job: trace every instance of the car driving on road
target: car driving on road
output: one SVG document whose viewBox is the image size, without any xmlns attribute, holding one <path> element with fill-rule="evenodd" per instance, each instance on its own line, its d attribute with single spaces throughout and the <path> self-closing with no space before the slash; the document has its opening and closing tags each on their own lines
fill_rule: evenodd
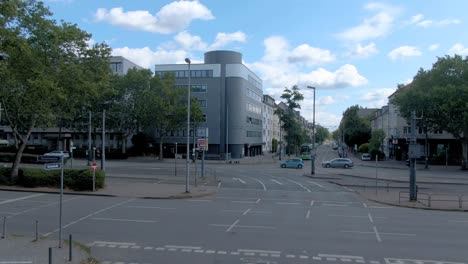
<svg viewBox="0 0 468 264">
<path fill-rule="evenodd" d="M 68 152 L 64 151 L 55 150 L 44 154 L 44 156 L 50 156 L 61 157 L 63 156 L 64 158 L 68 158 L 70 157 Z"/>
<path fill-rule="evenodd" d="M 299 158 L 293 158 L 281 163 L 281 168 L 295 168 L 299 169 L 303 168 L 304 164 L 303 160 Z"/>
<path fill-rule="evenodd" d="M 349 168 L 354 166 L 353 161 L 347 158 L 337 158 L 327 161 L 323 161 L 322 164 L 323 167 L 328 168 L 332 167 L 335 168 Z"/>
</svg>

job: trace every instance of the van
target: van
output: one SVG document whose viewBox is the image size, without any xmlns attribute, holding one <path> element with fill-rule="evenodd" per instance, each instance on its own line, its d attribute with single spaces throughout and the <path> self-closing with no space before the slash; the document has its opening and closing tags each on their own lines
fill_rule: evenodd
<svg viewBox="0 0 468 264">
<path fill-rule="evenodd" d="M 368 153 L 363 153 L 361 156 L 361 160 L 364 161 L 370 161 L 371 159 L 371 155 Z"/>
</svg>

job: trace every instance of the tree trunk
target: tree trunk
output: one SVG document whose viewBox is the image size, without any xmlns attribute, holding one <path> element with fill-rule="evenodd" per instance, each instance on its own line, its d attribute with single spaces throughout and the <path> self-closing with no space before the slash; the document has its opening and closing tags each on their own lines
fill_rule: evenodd
<svg viewBox="0 0 468 264">
<path fill-rule="evenodd" d="M 13 164 L 11 173 L 11 177 L 12 179 L 18 177 L 19 165 L 20 164 L 23 152 L 27 144 L 29 138 L 32 131 L 32 127 L 30 127 L 26 135 L 22 140 L 21 144 L 16 154 L 14 163 Z"/>
<path fill-rule="evenodd" d="M 128 138 L 129 134 L 122 134 L 122 148 L 121 150 L 124 155 L 126 152 L 126 145 Z"/>
<path fill-rule="evenodd" d="M 163 138 L 161 135 L 159 138 L 159 160 L 163 160 Z"/>
</svg>

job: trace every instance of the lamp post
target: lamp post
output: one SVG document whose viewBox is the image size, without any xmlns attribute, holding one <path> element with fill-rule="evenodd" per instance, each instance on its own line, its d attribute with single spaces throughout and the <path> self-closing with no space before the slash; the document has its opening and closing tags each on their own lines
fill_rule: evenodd
<svg viewBox="0 0 468 264">
<path fill-rule="evenodd" d="M 313 119 L 312 138 L 312 146 L 311 165 L 311 175 L 314 175 L 315 173 L 315 163 L 316 153 L 315 144 L 316 146 L 315 140 L 316 142 L 315 133 L 315 93 L 316 87 L 308 86 L 306 87 L 313 90 Z"/>
<path fill-rule="evenodd" d="M 191 60 L 189 58 L 185 58 L 185 62 L 188 63 L 188 87 L 187 92 L 188 90 L 187 107 L 187 135 L 186 142 L 187 140 L 186 157 L 186 193 L 190 193 L 189 186 L 189 160 L 190 152 L 189 148 L 190 144 L 190 112 L 191 94 L 190 96 L 191 90 L 191 72 L 190 68 L 191 64 Z"/>
</svg>

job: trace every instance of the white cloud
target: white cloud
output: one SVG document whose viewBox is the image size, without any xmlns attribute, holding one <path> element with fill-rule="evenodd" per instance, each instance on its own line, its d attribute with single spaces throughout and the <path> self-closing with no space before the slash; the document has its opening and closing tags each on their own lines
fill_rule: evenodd
<svg viewBox="0 0 468 264">
<path fill-rule="evenodd" d="M 333 100 L 333 97 L 329 96 L 325 96 L 318 98 L 317 103 L 317 104 L 322 105 L 327 105 L 334 104 L 336 102 L 334 98 Z"/>
<path fill-rule="evenodd" d="M 433 44 L 428 47 L 428 50 L 433 51 L 437 50 L 438 49 L 440 45 L 436 43 L 437 44 Z"/>
<path fill-rule="evenodd" d="M 421 56 L 422 54 L 422 52 L 417 49 L 419 48 L 412 46 L 402 46 L 393 50 L 388 53 L 388 57 L 392 59 L 393 60 L 404 57 L 417 56 Z"/>
<path fill-rule="evenodd" d="M 188 56 L 187 52 L 183 50 L 169 50 L 161 48 L 160 47 L 153 51 L 149 47 L 139 48 L 132 48 L 125 47 L 121 48 L 114 48 L 111 55 L 118 56 L 122 56 L 126 58 L 140 66 L 146 68 L 153 68 L 155 64 L 162 64 L 183 63 L 184 59 Z"/>
<path fill-rule="evenodd" d="M 368 83 L 367 79 L 360 75 L 357 69 L 354 65 L 349 64 L 345 64 L 333 72 L 327 70 L 323 68 L 320 68 L 311 72 L 307 74 L 303 74 L 299 75 L 298 85 L 308 86 L 307 85 L 318 87 L 322 89 L 338 89 L 348 87 L 352 87 L 364 85 Z"/>
<path fill-rule="evenodd" d="M 373 39 L 387 35 L 391 31 L 396 14 L 397 16 L 400 12 L 400 9 L 396 7 L 379 3 L 368 3 L 364 8 L 370 11 L 376 11 L 377 13 L 369 18 L 365 18 L 362 23 L 354 27 L 348 29 L 336 35 L 338 36 L 336 37 L 346 40 L 357 42 Z"/>
<path fill-rule="evenodd" d="M 214 19 L 214 17 L 209 9 L 197 1 L 186 1 L 182 0 L 173 2 L 164 6 L 154 15 L 145 10 L 130 11 L 126 11 L 121 7 L 116 7 L 109 10 L 105 8 L 99 8 L 94 15 L 95 21 L 105 21 L 118 26 L 136 30 L 141 30 L 156 33 L 168 34 L 180 31 L 187 27 L 195 19 L 207 20 Z"/>
<path fill-rule="evenodd" d="M 307 65 L 313 65 L 322 64 L 334 61 L 336 59 L 335 55 L 331 53 L 331 51 L 318 48 L 312 47 L 306 44 L 302 44 L 295 48 L 290 52 L 288 57 L 288 61 L 292 63 L 303 63 Z"/>
<path fill-rule="evenodd" d="M 362 46 L 361 43 L 357 43 L 351 50 L 349 53 L 350 56 L 355 57 L 365 58 L 378 53 L 378 50 L 374 42 L 372 42 L 365 46 Z"/>
<path fill-rule="evenodd" d="M 458 43 L 454 45 L 449 49 L 449 53 L 454 54 L 465 56 L 468 55 L 468 47 L 464 47 L 464 45 Z"/>
<path fill-rule="evenodd" d="M 383 89 L 378 89 L 366 92 L 360 99 L 367 103 L 365 106 L 374 108 L 375 107 L 381 107 L 387 104 L 388 98 L 388 96 L 395 92 L 396 88 L 381 88 Z"/>
<path fill-rule="evenodd" d="M 195 50 L 202 51 L 207 50 L 208 46 L 205 42 L 203 42 L 200 36 L 196 36 L 192 35 L 186 31 L 182 31 L 175 36 L 174 39 L 178 45 L 179 44 L 183 49 L 190 50 Z"/>
<path fill-rule="evenodd" d="M 228 44 L 232 42 L 245 42 L 247 38 L 246 34 L 240 31 L 235 32 L 231 33 L 227 33 L 221 32 L 222 33 L 217 33 L 214 43 L 210 45 L 211 50 L 212 49 L 216 49 L 227 45 Z"/>
<path fill-rule="evenodd" d="M 446 19 L 438 20 L 424 19 L 424 15 L 420 14 L 419 14 L 412 16 L 410 20 L 409 19 L 408 24 L 414 24 L 420 27 L 439 26 L 444 26 L 454 24 L 460 24 L 461 22 L 460 20 L 456 19 Z"/>
</svg>

